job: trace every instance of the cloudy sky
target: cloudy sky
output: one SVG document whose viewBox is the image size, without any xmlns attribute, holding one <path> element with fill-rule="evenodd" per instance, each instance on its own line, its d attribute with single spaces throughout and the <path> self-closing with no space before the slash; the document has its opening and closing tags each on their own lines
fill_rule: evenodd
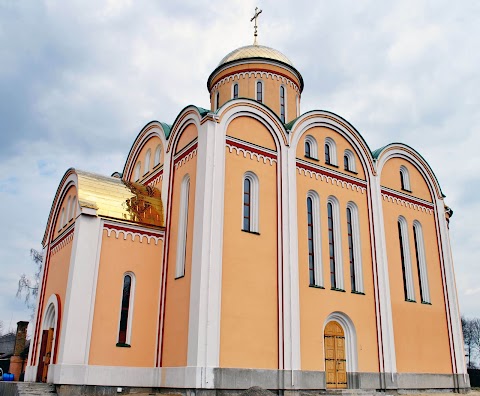
<svg viewBox="0 0 480 396">
<path fill-rule="evenodd" d="M 0 0 L 0 204 L 4 213 L 0 225 L 0 319 L 8 331 L 19 320 L 29 319 L 30 314 L 15 296 L 19 277 L 22 273 L 33 274 L 35 268 L 29 256 L 30 247 L 39 249 L 53 197 L 63 174 L 71 166 L 108 175 L 121 170 L 133 140 L 142 127 L 152 119 L 172 123 L 179 111 L 189 104 L 209 107 L 206 79 L 224 55 L 237 47 L 252 43 L 252 25 L 249 21 L 257 4 L 264 11 L 260 17 L 259 43 L 278 49 L 289 57 L 304 77 L 305 87 L 302 98 L 302 112 L 314 109 L 331 110 L 348 120 L 360 131 L 372 150 L 393 141 L 409 144 L 418 150 L 434 169 L 454 214 L 451 224 L 451 234 L 461 312 L 467 316 L 480 317 L 480 235 L 475 224 L 480 223 L 479 185 L 480 155 L 480 52 L 478 48 L 480 3 L 476 0 L 451 1 L 295 0 L 228 0 L 217 2 L 204 0 L 150 1 L 132 0 L 80 1 L 46 0 Z"/>
</svg>

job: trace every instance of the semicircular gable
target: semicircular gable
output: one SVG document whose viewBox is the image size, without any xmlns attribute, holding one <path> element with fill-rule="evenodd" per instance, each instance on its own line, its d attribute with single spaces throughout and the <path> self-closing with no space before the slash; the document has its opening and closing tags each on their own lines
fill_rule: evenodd
<svg viewBox="0 0 480 396">
<path fill-rule="evenodd" d="M 269 148 L 279 152 L 281 144 L 288 146 L 288 138 L 284 127 L 276 114 L 272 112 L 269 108 L 262 104 L 253 100 L 246 99 L 238 100 L 238 99 L 225 105 L 218 110 L 219 123 L 223 129 L 230 135 L 233 130 L 231 126 L 242 129 L 247 126 L 241 124 L 248 124 L 247 118 L 253 119 L 260 123 L 271 136 L 275 144 L 275 148 L 272 147 L 270 142 Z M 241 131 L 239 136 L 233 135 L 233 136 L 243 140 L 247 140 L 253 142 L 258 141 L 259 145 L 268 141 L 263 137 L 255 137 L 255 133 L 244 129 L 247 139 L 241 137 Z M 242 118 L 245 121 L 237 121 Z M 261 147 L 268 147 L 264 145 Z"/>
<path fill-rule="evenodd" d="M 206 115 L 207 110 L 191 105 L 186 107 L 179 113 L 172 126 L 170 135 L 167 143 L 167 147 L 166 152 L 174 152 L 174 153 L 178 151 L 178 142 L 189 138 L 185 136 L 183 140 L 182 136 L 187 127 L 191 124 L 195 126 L 196 133 L 198 137 L 198 131 L 200 127 L 202 118 Z M 193 132 L 190 130 L 186 132 L 188 133 Z"/>
<path fill-rule="evenodd" d="M 171 130 L 167 131 L 168 125 L 157 121 L 153 121 L 149 123 L 140 131 L 131 147 L 124 166 L 122 178 L 125 180 L 131 180 L 134 175 L 135 167 L 140 160 L 142 164 L 142 167 L 140 176 L 144 176 L 144 163 L 145 155 L 148 149 L 151 149 L 150 164 L 150 170 L 155 167 L 154 163 L 155 155 L 155 151 L 158 144 L 161 144 L 161 154 L 160 156 L 162 164 L 165 156 L 165 148 L 167 145 L 167 137 Z"/>
<path fill-rule="evenodd" d="M 323 111 L 310 111 L 304 114 L 289 124 L 287 124 L 287 128 L 291 128 L 290 133 L 290 142 L 292 148 L 297 153 L 297 157 L 303 158 L 303 143 L 307 135 L 312 135 L 316 138 L 319 152 L 319 157 L 323 157 L 323 150 L 325 139 L 329 137 L 334 139 L 337 145 L 337 163 L 343 170 L 343 156 L 346 149 L 350 149 L 359 160 L 356 164 L 358 174 L 357 178 L 361 176 L 359 171 L 361 165 L 363 177 L 368 180 L 371 175 L 375 175 L 375 169 L 370 149 L 366 142 L 360 134 L 352 125 L 342 118 L 331 112 Z"/>
<path fill-rule="evenodd" d="M 374 156 L 377 158 L 376 165 L 377 171 L 381 178 L 381 185 L 399 191 L 404 191 L 420 198 L 432 201 L 435 196 L 440 199 L 444 197 L 437 179 L 429 164 L 425 160 L 416 150 L 404 144 L 398 143 L 392 143 L 374 152 Z M 410 180 L 410 191 L 402 188 L 400 176 L 400 168 L 402 165 L 407 169 Z"/>
</svg>

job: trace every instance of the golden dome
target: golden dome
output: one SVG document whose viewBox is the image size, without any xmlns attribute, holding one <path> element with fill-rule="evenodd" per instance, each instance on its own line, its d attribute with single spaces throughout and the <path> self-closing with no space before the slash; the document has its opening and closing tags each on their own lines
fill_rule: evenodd
<svg viewBox="0 0 480 396">
<path fill-rule="evenodd" d="M 251 45 L 238 48 L 228 54 L 220 61 L 219 66 L 234 61 L 243 59 L 254 58 L 262 58 L 274 60 L 282 62 L 288 65 L 293 67 L 292 62 L 283 54 L 277 50 L 269 47 L 258 45 Z"/>
</svg>

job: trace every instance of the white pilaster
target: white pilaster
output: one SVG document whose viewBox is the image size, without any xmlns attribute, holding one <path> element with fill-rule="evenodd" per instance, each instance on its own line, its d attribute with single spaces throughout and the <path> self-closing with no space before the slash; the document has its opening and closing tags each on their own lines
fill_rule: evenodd
<svg viewBox="0 0 480 396">
<path fill-rule="evenodd" d="M 439 241 L 442 251 L 445 275 L 445 297 L 447 309 L 447 317 L 450 316 L 450 333 L 453 353 L 452 360 L 457 374 L 467 374 L 465 358 L 463 335 L 461 325 L 461 321 L 459 309 L 457 292 L 456 288 L 452 254 L 450 242 L 449 232 L 445 216 L 445 209 L 443 200 L 436 198 L 436 215 L 438 216 L 439 234 Z"/>
<path fill-rule="evenodd" d="M 282 188 L 281 192 L 282 202 L 281 210 L 282 212 L 282 228 L 280 231 L 283 236 L 283 243 L 280 245 L 282 250 L 280 254 L 284 257 L 278 261 L 282 264 L 283 288 L 283 333 L 284 343 L 283 348 L 284 360 L 284 365 L 283 369 L 290 370 L 301 370 L 300 339 L 300 313 L 299 290 L 298 257 L 298 234 L 297 201 L 296 158 L 295 147 L 289 148 L 281 145 L 281 156 L 282 160 L 279 165 L 280 181 Z"/>
<path fill-rule="evenodd" d="M 380 180 L 380 176 L 373 176 L 370 185 L 370 190 L 372 206 L 373 234 L 375 242 L 376 269 L 377 285 L 378 285 L 377 294 L 378 303 L 377 308 L 380 319 L 377 333 L 379 342 L 380 362 L 382 371 L 391 375 L 390 381 L 394 382 L 394 375 L 397 371 L 396 366 L 396 359 L 391 301 L 390 292 L 388 268 L 388 261 L 386 244 L 385 231 Z"/>
<path fill-rule="evenodd" d="M 67 286 L 63 312 L 61 336 L 58 357 L 56 366 L 69 365 L 87 365 L 90 345 L 90 331 L 92 325 L 97 274 L 97 257 L 101 239 L 102 225 L 101 219 L 97 217 L 95 211 L 91 209 L 82 209 L 82 213 L 76 220 Z M 49 371 L 49 377 L 55 375 Z"/>
<path fill-rule="evenodd" d="M 219 365 L 222 263 L 224 209 L 225 148 L 225 131 L 217 127 L 215 115 L 211 114 L 211 119 L 205 122 L 199 129 L 198 142 L 194 221 L 194 235 L 192 257 L 192 267 L 187 366 L 213 368 Z M 213 386 L 213 370 L 202 370 L 201 375 L 197 377 L 197 387 L 209 388 Z"/>
</svg>

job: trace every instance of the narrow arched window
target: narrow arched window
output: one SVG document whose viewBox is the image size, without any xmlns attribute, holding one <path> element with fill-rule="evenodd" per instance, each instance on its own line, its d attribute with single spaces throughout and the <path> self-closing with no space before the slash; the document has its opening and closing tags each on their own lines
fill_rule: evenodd
<svg viewBox="0 0 480 396">
<path fill-rule="evenodd" d="M 150 166 L 151 151 L 152 150 L 148 149 L 145 156 L 144 173 L 145 174 L 149 172 Z"/>
<path fill-rule="evenodd" d="M 263 101 L 263 84 L 261 81 L 257 81 L 256 84 L 256 100 L 262 103 Z"/>
<path fill-rule="evenodd" d="M 351 172 L 355 172 L 356 171 L 355 158 L 352 152 L 348 149 L 346 149 L 344 153 L 344 169 Z"/>
<path fill-rule="evenodd" d="M 160 163 L 161 157 L 161 146 L 159 143 L 156 148 L 154 158 L 154 166 L 158 165 Z"/>
<path fill-rule="evenodd" d="M 69 221 L 73 219 L 75 215 L 76 206 L 77 202 L 76 196 L 74 196 L 72 200 L 70 209 L 68 217 Z"/>
<path fill-rule="evenodd" d="M 59 222 L 58 231 L 59 231 L 63 228 L 65 219 L 65 208 L 63 207 L 61 211 L 60 221 Z"/>
<path fill-rule="evenodd" d="M 140 178 L 141 166 L 141 162 L 138 162 L 135 169 L 134 180 L 134 181 L 138 181 Z"/>
<path fill-rule="evenodd" d="M 398 220 L 399 245 L 400 247 L 400 257 L 402 268 L 402 272 L 404 289 L 405 301 L 415 302 L 413 283 L 412 268 L 411 263 L 409 242 L 408 237 L 408 232 L 407 223 L 404 217 L 400 216 Z"/>
<path fill-rule="evenodd" d="M 216 93 L 215 106 L 216 111 L 220 106 L 220 95 L 218 90 Z"/>
<path fill-rule="evenodd" d="M 346 211 L 347 219 L 347 234 L 349 253 L 351 288 L 352 292 L 363 293 L 364 291 L 363 284 L 362 261 L 361 255 L 360 236 L 358 209 L 356 205 L 352 202 L 348 202 Z"/>
<path fill-rule="evenodd" d="M 329 257 L 331 289 L 343 290 L 343 270 L 342 263 L 341 240 L 339 217 L 339 206 L 338 201 L 334 196 L 329 196 L 327 203 L 328 229 Z"/>
<path fill-rule="evenodd" d="M 64 221 L 64 225 L 65 225 L 69 222 L 70 218 L 71 207 L 72 201 L 71 203 L 71 198 L 69 195 L 68 199 L 66 209 L 67 207 L 65 214 L 66 215 Z"/>
<path fill-rule="evenodd" d="M 315 159 L 319 158 L 318 157 L 318 149 L 316 140 L 311 135 L 307 135 L 305 138 L 305 157 Z"/>
<path fill-rule="evenodd" d="M 325 140 L 325 163 L 331 165 L 337 165 L 336 150 L 336 145 L 334 140 L 328 137 Z"/>
<path fill-rule="evenodd" d="M 400 168 L 400 174 L 401 186 L 402 190 L 409 191 L 410 193 L 411 189 L 410 184 L 409 173 L 406 167 L 402 165 Z"/>
<path fill-rule="evenodd" d="M 286 96 L 285 87 L 283 86 L 284 85 L 280 86 L 280 118 L 283 123 L 287 122 L 286 121 L 286 113 L 285 109 L 286 105 L 286 101 L 285 94 Z"/>
<path fill-rule="evenodd" d="M 306 141 L 305 142 L 305 156 L 311 158 L 311 146 L 310 142 Z"/>
<path fill-rule="evenodd" d="M 421 302 L 427 304 L 431 303 L 429 291 L 428 276 L 427 271 L 425 250 L 422 226 L 416 219 L 413 224 L 414 239 L 417 265 L 420 290 Z"/>
<path fill-rule="evenodd" d="M 235 83 L 233 86 L 233 99 L 237 99 L 239 96 L 239 87 L 238 83 Z"/>
<path fill-rule="evenodd" d="M 188 218 L 189 198 L 190 177 L 187 173 L 184 177 L 182 181 L 180 195 L 179 217 L 178 224 L 177 246 L 176 259 L 176 270 L 175 277 L 178 278 L 183 277 L 185 274 L 186 248 L 187 242 Z"/>
<path fill-rule="evenodd" d="M 124 275 L 121 302 L 121 309 L 120 316 L 118 337 L 117 346 L 122 346 L 130 344 L 131 333 L 132 311 L 132 306 L 134 281 L 133 274 L 128 273 Z"/>
<path fill-rule="evenodd" d="M 321 249 L 320 226 L 319 203 L 319 199 L 318 194 L 314 191 L 309 191 L 307 195 L 307 230 L 308 246 L 309 268 L 309 282 L 310 286 L 323 287 L 323 277 L 321 265 Z"/>
<path fill-rule="evenodd" d="M 298 94 L 296 97 L 296 116 L 298 117 L 300 114 L 300 97 Z"/>
<path fill-rule="evenodd" d="M 258 205 L 259 207 L 258 198 L 258 179 L 256 175 L 252 172 L 248 172 L 244 175 L 243 182 L 242 224 L 242 230 L 244 231 L 258 233 Z"/>
</svg>

